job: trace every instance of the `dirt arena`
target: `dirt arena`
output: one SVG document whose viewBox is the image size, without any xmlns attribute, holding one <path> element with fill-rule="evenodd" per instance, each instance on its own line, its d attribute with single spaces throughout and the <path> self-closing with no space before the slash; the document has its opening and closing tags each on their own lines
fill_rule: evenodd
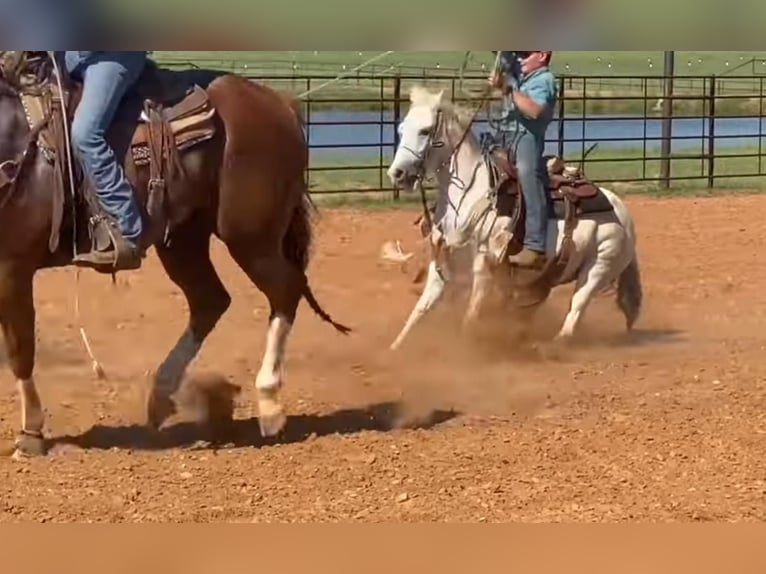
<svg viewBox="0 0 766 574">
<path fill-rule="evenodd" d="M 74 273 L 68 269 L 42 274 L 37 287 L 39 346 L 37 380 L 48 415 L 48 433 L 58 441 L 49 458 L 20 463 L 0 458 L 0 520 L 79 521 L 723 521 L 766 519 L 766 264 L 766 196 L 725 196 L 693 199 L 628 199 L 637 220 L 646 306 L 635 335 L 625 337 L 622 318 L 611 297 L 597 300 L 587 317 L 581 345 L 546 355 L 499 341 L 468 344 L 452 332 L 449 317 L 438 317 L 398 356 L 386 350 L 418 296 L 411 272 L 379 261 L 381 243 L 398 237 L 407 248 L 415 244 L 414 211 L 323 210 L 310 276 L 317 296 L 333 316 L 356 330 L 344 339 L 302 305 L 289 352 L 285 401 L 291 417 L 280 441 L 261 441 L 254 413 L 253 386 L 265 339 L 266 302 L 216 243 L 215 261 L 235 301 L 194 366 L 194 371 L 217 371 L 244 388 L 237 402 L 236 443 L 215 450 L 191 448 L 203 436 L 181 420 L 159 440 L 141 428 L 148 372 L 160 362 L 186 324 L 185 302 L 152 256 L 143 272 L 122 276 L 114 288 L 108 278 L 85 274 L 81 284 L 83 321 L 109 379 L 96 382 L 79 339 L 74 312 Z M 4 367 L 0 379 L 0 439 L 11 440 L 19 422 L 11 373 Z M 561 288 L 533 327 L 536 338 L 551 336 L 558 329 L 571 288 Z"/>
</svg>

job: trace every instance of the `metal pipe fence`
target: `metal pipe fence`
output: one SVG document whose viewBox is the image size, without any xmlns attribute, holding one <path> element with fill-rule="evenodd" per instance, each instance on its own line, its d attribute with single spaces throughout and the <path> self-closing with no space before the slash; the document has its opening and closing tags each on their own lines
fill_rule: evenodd
<svg viewBox="0 0 766 574">
<path fill-rule="evenodd" d="M 547 137 L 547 151 L 573 163 L 582 161 L 588 177 L 606 185 L 692 187 L 759 187 L 764 181 L 764 75 L 688 76 L 669 78 L 658 76 L 563 76 L 558 76 L 559 104 Z M 409 87 L 417 84 L 442 89 L 455 101 L 470 107 L 478 103 L 468 90 L 484 88 L 487 76 L 432 72 L 427 74 L 356 74 L 308 96 L 303 103 L 311 161 L 308 177 L 311 191 L 316 194 L 384 192 L 399 196 L 384 174 L 399 142 L 396 127 L 406 114 Z M 239 72 L 255 80 L 298 95 L 328 80 L 324 74 L 307 76 L 250 74 L 245 70 Z M 490 129 L 486 113 L 480 113 L 474 127 L 477 134 Z M 503 102 L 494 98 L 489 109 L 493 115 Z M 598 148 L 583 161 L 583 154 L 595 143 Z"/>
</svg>

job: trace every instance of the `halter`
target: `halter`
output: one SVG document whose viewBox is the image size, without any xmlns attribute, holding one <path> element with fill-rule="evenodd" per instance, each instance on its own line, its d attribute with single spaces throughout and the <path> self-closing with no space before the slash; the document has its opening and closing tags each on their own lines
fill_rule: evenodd
<svg viewBox="0 0 766 574">
<path fill-rule="evenodd" d="M 416 159 L 415 167 L 416 171 L 414 188 L 419 189 L 424 212 L 424 217 L 430 228 L 433 228 L 433 222 L 427 203 L 423 182 L 426 177 L 426 171 L 425 167 L 431 150 L 444 148 L 449 142 L 444 140 L 437 140 L 437 135 L 442 134 L 446 139 L 444 116 L 444 111 L 439 108 L 436 112 L 436 119 L 431 128 L 424 151 L 420 153 L 403 144 L 401 148 L 413 155 Z M 461 136 L 453 147 L 452 153 L 434 169 L 434 173 L 439 174 L 448 164 L 450 168 L 450 184 L 456 185 L 464 191 L 457 206 L 448 198 L 449 206 L 459 215 L 463 201 L 475 182 L 480 165 L 486 162 L 484 158 L 478 161 L 472 170 L 470 180 L 466 183 L 456 176 L 457 168 L 457 154 L 471 131 L 474 122 L 479 113 L 486 103 L 491 92 L 491 87 L 487 87 L 477 107 L 472 114 L 471 118 Z"/>
</svg>

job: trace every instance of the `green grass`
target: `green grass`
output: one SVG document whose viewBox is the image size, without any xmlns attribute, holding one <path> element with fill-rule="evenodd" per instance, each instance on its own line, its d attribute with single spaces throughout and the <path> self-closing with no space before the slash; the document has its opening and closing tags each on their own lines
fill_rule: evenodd
<svg viewBox="0 0 766 574">
<path fill-rule="evenodd" d="M 347 191 L 353 193 L 345 199 L 334 199 L 341 202 L 373 197 L 385 200 L 392 196 L 385 173 L 391 157 L 385 157 L 383 169 L 377 167 L 378 157 L 360 159 L 316 162 L 312 167 L 350 167 L 336 171 L 313 171 L 310 177 L 310 190 L 318 196 L 337 191 Z M 640 179 L 660 177 L 661 161 L 657 159 L 644 160 L 641 149 L 603 150 L 596 149 L 587 159 L 585 169 L 589 178 L 597 182 L 607 180 L 624 180 L 620 182 L 607 183 L 603 185 L 629 193 L 664 192 L 658 182 L 641 182 Z M 714 163 L 715 189 L 754 189 L 766 187 L 766 150 L 763 157 L 736 157 L 745 154 L 756 156 L 760 151 L 756 148 L 737 148 L 719 151 Z M 699 190 L 707 187 L 707 159 L 700 157 L 689 159 L 689 155 L 701 155 L 699 149 L 676 153 L 671 160 L 671 177 L 689 179 L 675 179 L 670 183 L 674 193 Z M 581 158 L 574 156 L 566 158 L 569 163 L 578 162 Z M 373 169 L 359 169 L 358 165 L 370 165 Z M 359 194 L 365 190 L 375 191 L 369 194 Z"/>
<path fill-rule="evenodd" d="M 661 115 L 654 108 L 663 92 L 660 78 L 643 81 L 634 76 L 662 75 L 663 51 L 566 52 L 554 54 L 553 69 L 558 74 L 592 76 L 602 74 L 605 78 L 571 79 L 565 84 L 565 113 L 570 114 L 636 114 Z M 479 79 L 461 84 L 455 79 L 466 52 L 448 51 L 396 52 L 311 96 L 311 109 L 380 110 L 382 97 L 390 100 L 394 95 L 395 75 L 412 76 L 402 81 L 401 94 L 405 100 L 410 86 L 416 83 L 446 89 L 450 96 L 466 97 L 465 89 L 478 89 L 484 86 L 483 75 L 494 59 L 490 51 L 472 52 L 466 73 Z M 677 51 L 675 94 L 689 97 L 674 102 L 674 114 L 678 116 L 700 115 L 708 111 L 709 82 L 691 76 L 719 75 L 716 84 L 716 115 L 731 116 L 763 113 L 761 77 L 766 79 L 766 52 L 705 52 Z M 184 67 L 190 64 L 232 71 L 254 77 L 274 76 L 270 83 L 278 89 L 297 94 L 350 70 L 382 52 L 330 51 L 265 52 L 155 52 L 155 58 L 164 63 Z M 379 162 L 376 154 L 366 159 L 334 160 L 314 166 L 345 165 L 345 170 L 311 173 L 311 190 L 318 194 L 331 189 L 356 190 L 351 194 L 320 196 L 320 201 L 334 204 L 379 203 L 384 206 L 390 203 L 391 191 L 363 194 L 356 191 L 389 186 L 384 173 L 386 167 L 361 170 L 350 166 L 366 163 L 374 167 Z M 586 169 L 592 180 L 616 179 L 634 180 L 659 176 L 660 160 L 643 161 L 641 150 L 598 150 L 590 156 Z M 766 184 L 760 173 L 766 171 L 766 163 L 756 158 L 722 157 L 715 160 L 716 189 L 754 189 Z M 674 177 L 703 177 L 672 182 L 672 193 L 698 193 L 707 186 L 707 161 L 701 158 L 685 159 L 677 157 L 672 161 L 671 172 Z M 666 193 L 655 183 L 609 184 L 626 192 L 647 193 Z M 757 153 L 757 149 L 725 151 L 726 154 Z M 730 75 L 762 75 L 753 79 L 734 79 Z M 418 198 L 403 198 L 401 205 L 411 205 Z M 753 177 L 730 177 L 736 174 L 757 174 Z M 310 83 L 300 76 L 314 76 Z M 448 76 L 448 80 L 436 80 L 436 76 Z M 390 110 L 393 104 L 386 102 L 383 107 Z"/>
<path fill-rule="evenodd" d="M 363 63 L 382 53 L 374 51 L 276 51 L 205 52 L 159 51 L 154 54 L 159 61 L 195 64 L 255 73 L 294 74 L 339 74 Z M 663 51 L 562 51 L 555 53 L 552 65 L 554 72 L 583 75 L 658 75 L 662 73 Z M 465 57 L 465 51 L 397 51 L 364 69 L 365 73 L 375 74 L 403 72 L 449 73 L 461 67 Z M 744 51 L 677 51 L 676 56 L 676 74 L 681 75 L 704 75 L 725 73 L 754 59 L 766 59 L 766 52 Z M 494 58 L 490 51 L 473 51 L 469 57 L 468 70 L 478 72 L 492 64 Z M 744 65 L 740 74 L 748 75 L 753 73 L 753 65 Z M 766 65 L 759 62 L 754 65 L 760 73 L 766 73 Z"/>
<path fill-rule="evenodd" d="M 445 89 L 451 97 L 466 98 L 486 86 L 482 67 L 492 66 L 492 55 L 488 52 L 472 52 L 464 82 L 459 81 L 457 72 L 464 60 L 465 52 L 396 52 L 359 72 L 332 83 L 308 96 L 312 109 L 376 110 L 393 108 L 395 74 L 402 73 L 401 97 L 405 99 L 412 84 L 423 84 L 436 89 Z M 602 74 L 607 77 L 568 80 L 564 87 L 566 113 L 582 113 L 584 104 L 588 114 L 620 113 L 643 114 L 646 107 L 649 113 L 662 94 L 663 84 L 659 78 L 643 80 L 634 76 L 661 74 L 662 52 L 558 52 L 552 66 L 557 73 L 593 75 Z M 156 52 L 155 57 L 162 63 L 183 67 L 191 64 L 236 72 L 258 78 L 280 90 L 299 95 L 343 74 L 382 52 L 320 52 L 311 52 Z M 676 94 L 691 99 L 676 101 L 674 112 L 684 115 L 698 115 L 704 112 L 710 87 L 706 80 L 687 76 L 720 74 L 759 57 L 766 63 L 766 52 L 677 52 Z M 716 112 L 720 115 L 756 114 L 762 112 L 760 96 L 763 86 L 760 77 L 745 79 L 722 76 L 716 81 Z M 737 74 L 763 73 L 766 81 L 766 65 L 759 61 L 738 69 Z M 654 64 L 651 69 L 648 65 L 650 59 Z"/>
</svg>

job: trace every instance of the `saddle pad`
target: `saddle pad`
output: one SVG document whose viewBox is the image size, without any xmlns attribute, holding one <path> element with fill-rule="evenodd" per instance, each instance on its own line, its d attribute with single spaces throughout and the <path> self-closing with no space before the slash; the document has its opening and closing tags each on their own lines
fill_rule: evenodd
<svg viewBox="0 0 766 574">
<path fill-rule="evenodd" d="M 583 215 L 599 213 L 604 213 L 613 211 L 613 207 L 605 195 L 599 190 L 598 194 L 593 197 L 582 199 L 577 203 L 576 212 L 577 215 Z M 560 220 L 565 219 L 565 201 L 562 199 L 556 199 L 552 202 L 554 218 Z"/>
</svg>

